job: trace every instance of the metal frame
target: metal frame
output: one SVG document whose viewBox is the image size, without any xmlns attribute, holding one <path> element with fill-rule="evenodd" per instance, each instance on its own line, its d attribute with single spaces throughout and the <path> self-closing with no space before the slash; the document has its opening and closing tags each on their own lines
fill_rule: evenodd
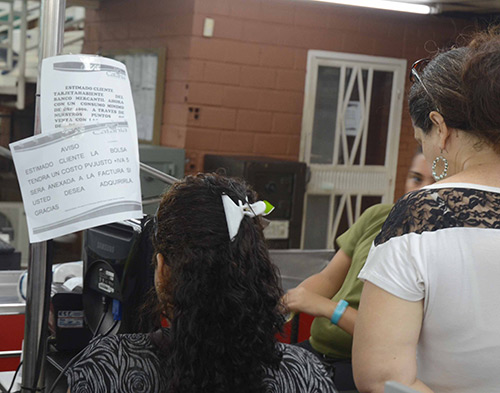
<svg viewBox="0 0 500 393">
<path fill-rule="evenodd" d="M 12 40 L 14 25 L 14 0 L 2 0 L 2 2 L 9 5 L 9 8 L 6 14 L 1 16 L 7 16 L 7 21 L 0 20 L 0 26 L 2 26 L 2 31 L 7 31 L 7 38 L 0 43 L 0 48 L 6 49 L 7 55 L 5 65 L 0 65 L 0 70 L 5 70 L 10 71 L 13 67 L 13 57 Z"/>
<path fill-rule="evenodd" d="M 17 85 L 17 96 L 16 107 L 19 109 L 24 109 L 25 105 L 26 85 L 26 79 L 25 75 L 26 67 L 26 50 L 27 28 L 27 17 L 28 11 L 27 4 L 27 0 L 22 0 L 21 21 L 21 25 L 20 44 L 18 64 L 19 73 Z"/>
<path fill-rule="evenodd" d="M 101 0 L 67 0 L 67 6 L 79 6 L 91 9 L 99 9 L 101 5 Z M 36 1 L 41 2 L 44 0 L 33 0 Z"/>
<path fill-rule="evenodd" d="M 30 252 L 30 258 L 28 268 L 28 278 L 25 325 L 25 339 L 23 351 L 22 393 L 27 393 L 38 387 L 41 375 L 36 375 L 36 361 L 41 356 L 38 352 L 41 347 L 42 320 L 44 311 L 45 285 L 50 276 L 47 272 L 47 242 L 31 243 Z M 40 111 L 40 97 L 41 61 L 45 58 L 62 53 L 65 16 L 66 0 L 41 0 L 41 28 L 39 54 L 39 68 L 36 95 L 35 123 L 34 134 L 41 134 Z"/>
<path fill-rule="evenodd" d="M 14 28 L 20 27 L 20 45 L 19 52 L 17 56 L 18 61 L 17 68 L 19 72 L 17 80 L 16 86 L 0 87 L 1 94 L 12 94 L 17 96 L 16 105 L 17 109 L 24 109 L 25 103 L 25 88 L 26 80 L 25 76 L 26 54 L 26 38 L 28 13 L 34 10 L 34 8 L 28 10 L 27 5 L 27 0 L 21 0 L 21 11 L 15 11 L 14 6 L 15 0 L 1 0 L 2 3 L 9 4 L 9 10 L 0 14 L 1 17 L 8 16 L 8 21 L 0 24 L 0 32 L 7 32 L 7 38 L 0 43 L 0 48 L 6 49 L 7 53 L 7 60 L 4 66 L 0 69 L 6 71 L 12 71 L 14 68 L 13 35 Z M 20 19 L 14 19 L 17 15 Z M 35 9 L 39 8 L 38 5 Z"/>
<path fill-rule="evenodd" d="M 8 358 L 19 357 L 22 353 L 22 351 L 20 350 L 12 350 L 8 351 L 0 351 L 0 358 Z"/>
<path fill-rule="evenodd" d="M 27 52 L 34 50 L 38 50 L 40 44 L 31 45 L 27 46 L 27 30 L 28 22 L 41 18 L 40 9 L 40 4 L 35 1 L 21 0 L 0 0 L 0 3 L 10 4 L 10 11 L 0 13 L 0 17 L 9 16 L 9 23 L 0 23 L 0 32 L 7 32 L 7 39 L 0 43 L 0 48 L 5 48 L 9 54 L 9 62 L 5 66 L 0 68 L 7 71 L 12 72 L 11 78 L 15 78 L 15 85 L 13 85 L 14 80 L 11 79 L 9 85 L 0 86 L 0 94 L 13 95 L 17 96 L 15 104 L 16 108 L 21 110 L 25 108 L 26 83 L 36 81 L 26 76 L 26 66 Z M 12 46 L 12 31 L 20 27 L 20 42 L 17 57 L 18 63 L 14 67 L 14 52 Z M 85 6 L 88 8 L 98 8 L 99 1 L 74 1 L 68 6 Z M 63 45 L 70 45 L 77 42 L 83 41 L 83 34 L 74 38 L 67 38 Z M 68 27 L 84 23 L 84 19 L 77 19 L 64 24 Z M 13 6 L 21 4 L 21 10 L 17 7 Z M 9 79 L 10 74 L 4 76 Z"/>
</svg>

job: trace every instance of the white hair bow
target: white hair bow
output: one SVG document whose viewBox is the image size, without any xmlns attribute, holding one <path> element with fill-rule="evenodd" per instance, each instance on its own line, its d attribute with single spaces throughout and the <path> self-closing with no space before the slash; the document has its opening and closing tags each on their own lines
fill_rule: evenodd
<svg viewBox="0 0 500 393">
<path fill-rule="evenodd" d="M 238 200 L 238 206 L 227 194 L 222 194 L 222 200 L 226 218 L 230 240 L 234 241 L 244 216 L 248 216 L 253 217 L 262 215 L 263 216 L 268 215 L 275 208 L 268 201 L 260 201 L 250 204 L 247 201 L 244 205 L 241 200 Z"/>
</svg>

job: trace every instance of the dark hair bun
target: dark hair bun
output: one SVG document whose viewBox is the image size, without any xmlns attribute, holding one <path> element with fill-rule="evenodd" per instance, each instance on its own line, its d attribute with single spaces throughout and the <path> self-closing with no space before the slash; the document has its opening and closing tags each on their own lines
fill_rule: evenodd
<svg viewBox="0 0 500 393">
<path fill-rule="evenodd" d="M 469 45 L 469 53 L 464 66 L 462 77 L 465 94 L 467 98 L 467 114 L 472 129 L 489 142 L 499 149 L 500 135 L 500 25 L 486 32 L 478 33 L 474 38 Z"/>
<path fill-rule="evenodd" d="M 440 53 L 431 60 L 420 75 L 421 82 L 414 83 L 410 89 L 409 100 L 410 114 L 415 125 L 425 132 L 429 132 L 433 126 L 428 116 L 431 111 L 437 110 L 441 113 L 449 127 L 459 129 L 474 135 L 491 146 L 500 154 L 500 25 L 486 31 L 474 34 L 468 46 L 454 49 Z M 422 83 L 426 86 L 425 90 Z"/>
</svg>

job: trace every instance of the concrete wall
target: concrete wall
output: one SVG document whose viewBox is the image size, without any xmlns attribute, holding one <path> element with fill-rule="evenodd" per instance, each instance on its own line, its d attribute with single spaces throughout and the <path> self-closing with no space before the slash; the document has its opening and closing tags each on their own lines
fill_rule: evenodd
<svg viewBox="0 0 500 393">
<path fill-rule="evenodd" d="M 188 160 L 186 173 L 202 171 L 204 153 L 254 155 L 297 160 L 299 152 L 307 53 L 311 49 L 345 52 L 407 59 L 409 65 L 417 59 L 427 56 L 438 48 L 454 42 L 459 34 L 472 29 L 474 21 L 440 16 L 417 15 L 341 6 L 302 0 L 105 0 L 100 10 L 88 12 L 85 48 L 87 53 L 94 53 L 101 49 L 167 47 L 166 81 L 161 143 L 168 146 L 185 148 Z M 406 172 L 416 147 L 405 103 L 400 140 L 396 197 L 402 194 Z M 202 36 L 203 24 L 206 17 L 215 19 L 214 35 L 210 39 Z"/>
</svg>

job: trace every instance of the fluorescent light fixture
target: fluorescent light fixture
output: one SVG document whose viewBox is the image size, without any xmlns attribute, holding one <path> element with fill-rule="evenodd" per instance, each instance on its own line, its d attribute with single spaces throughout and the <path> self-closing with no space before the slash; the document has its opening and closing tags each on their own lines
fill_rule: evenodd
<svg viewBox="0 0 500 393">
<path fill-rule="evenodd" d="M 336 4 L 345 5 L 356 6 L 388 10 L 424 14 L 430 14 L 437 13 L 437 9 L 433 7 L 427 5 L 410 3 L 393 1 L 385 0 L 313 0 L 316 1 Z"/>
</svg>

